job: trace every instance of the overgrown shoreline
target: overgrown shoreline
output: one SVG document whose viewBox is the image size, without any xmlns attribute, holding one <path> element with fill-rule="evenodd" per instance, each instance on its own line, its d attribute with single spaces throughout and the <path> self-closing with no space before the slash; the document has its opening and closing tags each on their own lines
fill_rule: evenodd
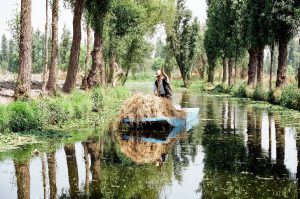
<svg viewBox="0 0 300 199">
<path fill-rule="evenodd" d="M 218 84 L 214 86 L 203 81 L 191 81 L 188 89 L 195 92 L 203 92 L 211 94 L 217 94 L 221 93 L 223 94 L 227 94 L 233 97 L 244 98 L 248 98 L 257 101 L 267 102 L 273 105 L 278 105 L 293 110 L 300 111 L 300 90 L 298 89 L 296 84 L 287 85 L 282 87 L 281 89 L 277 89 L 269 91 L 268 89 L 262 86 L 257 86 L 254 88 L 249 87 L 245 81 L 241 81 L 229 87 L 227 84 Z M 181 84 L 180 81 L 173 81 L 173 87 L 179 88 Z"/>
<path fill-rule="evenodd" d="M 16 149 L 21 146 L 37 143 L 42 143 L 54 141 L 61 143 L 64 140 L 69 140 L 87 137 L 101 129 L 108 129 L 109 124 L 117 113 L 122 102 L 128 95 L 128 90 L 124 87 L 116 87 L 118 88 L 108 89 L 96 88 L 90 91 L 76 91 L 69 95 L 61 95 L 56 97 L 24 101 L 17 101 L 7 105 L 0 105 L 0 152 Z M 90 129 L 87 134 L 86 129 Z M 80 132 L 84 130 L 84 134 Z"/>
</svg>

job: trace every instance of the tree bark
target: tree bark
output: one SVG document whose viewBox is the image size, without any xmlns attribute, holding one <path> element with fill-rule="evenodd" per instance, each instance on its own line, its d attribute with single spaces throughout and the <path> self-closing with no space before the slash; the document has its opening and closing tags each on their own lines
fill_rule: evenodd
<svg viewBox="0 0 300 199">
<path fill-rule="evenodd" d="M 14 95 L 15 99 L 24 98 L 28 98 L 31 85 L 31 80 L 32 58 L 32 37 L 31 14 L 31 0 L 23 0 L 21 1 L 20 32 L 19 57 L 19 64 L 20 62 L 18 77 Z"/>
<path fill-rule="evenodd" d="M 287 61 L 287 44 L 288 42 L 283 39 L 279 39 L 279 47 L 278 64 L 277 76 L 276 83 L 276 88 L 278 88 L 282 86 L 282 84 L 284 84 L 286 79 L 286 75 Z"/>
<path fill-rule="evenodd" d="M 115 70 L 116 57 L 117 56 L 113 53 L 111 57 L 111 61 L 109 67 L 109 74 L 108 81 L 106 82 L 111 83 L 112 83 Z"/>
<path fill-rule="evenodd" d="M 212 84 L 214 83 L 214 77 L 215 69 L 215 65 L 209 64 L 208 71 L 208 82 Z"/>
<path fill-rule="evenodd" d="M 52 37 L 51 56 L 51 63 L 49 71 L 49 77 L 46 88 L 49 92 L 53 94 L 56 90 L 56 85 L 58 57 L 58 20 L 59 4 L 59 0 L 53 0 L 52 9 Z"/>
<path fill-rule="evenodd" d="M 272 44 L 271 49 L 271 58 L 270 63 L 269 78 L 269 89 L 271 92 L 272 88 L 272 79 L 273 69 L 274 55 L 274 44 Z"/>
<path fill-rule="evenodd" d="M 233 67 L 233 62 L 232 58 L 229 58 L 228 61 L 228 85 L 231 86 L 232 85 L 232 81 Z"/>
<path fill-rule="evenodd" d="M 18 199 L 30 199 L 30 162 L 28 161 L 26 161 L 21 163 L 17 162 L 14 163 L 15 167 L 16 176 L 17 182 L 17 191 Z"/>
<path fill-rule="evenodd" d="M 300 64 L 299 62 L 298 73 L 298 87 L 300 90 Z"/>
<path fill-rule="evenodd" d="M 87 50 L 85 62 L 84 76 L 82 80 L 82 82 L 80 88 L 86 90 L 88 90 L 87 76 L 88 74 L 88 66 L 90 65 L 91 51 L 90 45 L 91 41 L 90 43 L 91 37 L 91 29 L 89 25 L 88 24 L 87 22 L 87 41 L 86 39 Z"/>
<path fill-rule="evenodd" d="M 225 57 L 222 57 L 223 71 L 222 83 L 225 83 L 227 79 L 227 72 L 228 68 L 227 61 Z"/>
<path fill-rule="evenodd" d="M 264 47 L 262 47 L 258 49 L 257 56 L 257 83 L 260 87 L 261 86 L 263 82 L 262 83 L 263 79 L 263 69 L 264 53 Z"/>
<path fill-rule="evenodd" d="M 57 194 L 56 176 L 56 165 L 55 152 L 53 152 L 48 154 L 47 153 L 48 169 L 49 180 L 50 192 L 50 199 L 55 199 Z"/>
<path fill-rule="evenodd" d="M 100 85 L 104 85 L 103 79 L 106 79 L 102 76 L 106 73 L 105 72 L 103 68 L 103 43 L 102 39 L 99 34 L 98 35 L 95 31 L 94 36 L 94 45 L 92 55 L 92 64 L 91 68 L 87 77 L 87 81 L 88 87 L 89 89 L 96 85 L 98 82 L 96 76 L 97 76 L 97 72 L 99 69 L 100 75 Z"/>
<path fill-rule="evenodd" d="M 257 64 L 257 53 L 255 49 L 254 48 L 250 48 L 248 51 L 249 55 L 248 73 L 248 86 L 254 86 L 255 84 L 255 80 Z"/>
<path fill-rule="evenodd" d="M 74 89 L 76 82 L 76 78 L 78 70 L 79 62 L 80 49 L 81 39 L 81 22 L 83 10 L 83 8 L 85 0 L 76 0 L 75 4 L 73 22 L 73 34 L 72 47 L 71 47 L 69 63 L 67 75 L 66 80 L 63 87 L 63 91 L 67 93 L 70 93 L 72 89 Z"/>
<path fill-rule="evenodd" d="M 48 14 L 49 0 L 46 0 L 46 15 L 45 32 L 44 48 L 45 52 L 44 64 L 43 78 L 43 82 L 42 91 L 45 91 L 46 87 L 47 76 L 48 70 Z"/>
</svg>

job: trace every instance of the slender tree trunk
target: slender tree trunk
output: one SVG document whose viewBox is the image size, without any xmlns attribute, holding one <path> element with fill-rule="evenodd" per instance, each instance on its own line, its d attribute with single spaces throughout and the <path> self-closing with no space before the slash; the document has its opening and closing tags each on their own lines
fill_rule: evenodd
<svg viewBox="0 0 300 199">
<path fill-rule="evenodd" d="M 111 57 L 111 62 L 109 66 L 109 72 L 108 83 L 112 83 L 115 70 L 116 57 L 117 56 L 113 53 Z"/>
<path fill-rule="evenodd" d="M 276 84 L 276 88 L 278 88 L 282 86 L 282 84 L 284 84 L 286 79 L 286 75 L 287 61 L 287 42 L 285 40 L 281 39 L 279 39 L 279 48 L 278 65 L 277 75 Z"/>
<path fill-rule="evenodd" d="M 32 58 L 32 37 L 31 14 L 31 0 L 23 0 L 21 1 L 20 32 L 19 57 L 19 63 L 20 63 L 18 75 L 17 82 L 14 95 L 15 99 L 24 98 L 28 98 L 29 96 L 30 89 L 31 85 L 31 80 Z"/>
<path fill-rule="evenodd" d="M 233 67 L 233 60 L 234 59 L 230 58 L 228 60 L 228 85 L 231 86 L 232 85 L 232 81 Z"/>
<path fill-rule="evenodd" d="M 80 45 L 81 43 L 81 22 L 84 4 L 85 0 L 76 0 L 75 4 L 73 22 L 73 34 L 72 47 L 71 47 L 69 63 L 67 75 L 66 80 L 63 87 L 63 91 L 67 93 L 70 93 L 72 89 L 74 89 L 76 83 L 76 79 L 79 66 Z"/>
<path fill-rule="evenodd" d="M 64 147 L 66 155 L 68 171 L 69 180 L 70 188 L 70 197 L 73 198 L 77 198 L 77 196 L 79 189 L 78 183 L 79 179 L 78 174 L 78 168 L 76 158 L 75 145 L 73 144 L 69 145 Z"/>
<path fill-rule="evenodd" d="M 274 44 L 272 44 L 271 49 L 271 59 L 270 64 L 269 79 L 269 89 L 271 92 L 272 88 L 272 79 L 273 69 L 274 55 Z"/>
<path fill-rule="evenodd" d="M 237 57 L 235 57 L 234 64 L 234 73 L 235 71 L 234 78 L 234 85 L 237 81 L 238 74 L 237 63 L 237 59 L 238 61 Z"/>
<path fill-rule="evenodd" d="M 124 77 L 122 80 L 122 85 L 124 86 L 128 77 L 129 72 L 130 68 L 131 67 L 126 67 L 126 69 Z"/>
<path fill-rule="evenodd" d="M 45 52 L 44 68 L 43 75 L 43 82 L 42 91 L 45 91 L 46 83 L 47 79 L 48 67 L 48 14 L 49 0 L 46 0 L 46 15 L 45 32 L 44 48 Z"/>
<path fill-rule="evenodd" d="M 53 152 L 48 154 L 47 153 L 48 169 L 49 182 L 50 188 L 50 199 L 56 199 L 57 192 L 56 177 L 56 165 L 55 152 Z"/>
<path fill-rule="evenodd" d="M 92 54 L 92 65 L 88 75 L 87 78 L 88 87 L 89 89 L 96 85 L 98 81 L 97 80 L 96 75 L 97 77 L 97 70 L 102 70 L 103 70 L 103 42 L 101 37 L 100 36 L 100 35 L 95 32 L 94 35 L 94 46 Z M 102 72 L 100 71 L 100 75 L 103 75 L 103 71 Z M 101 80 L 102 80 L 102 78 L 100 77 Z M 101 81 L 101 83 L 102 85 L 102 81 Z"/>
<path fill-rule="evenodd" d="M 255 49 L 252 48 L 248 50 L 249 54 L 249 58 L 248 71 L 248 86 L 254 86 L 255 84 L 255 80 L 257 64 L 257 53 Z"/>
<path fill-rule="evenodd" d="M 208 71 L 208 82 L 212 84 L 214 83 L 214 78 L 215 68 L 215 64 L 211 65 L 213 64 L 209 64 Z"/>
<path fill-rule="evenodd" d="M 207 63 L 206 62 L 205 56 L 202 54 L 201 57 L 202 66 L 200 70 L 200 78 L 203 79 L 204 79 L 205 68 Z"/>
<path fill-rule="evenodd" d="M 262 47 L 258 49 L 257 58 L 257 84 L 261 86 L 263 82 L 262 83 L 263 79 L 263 69 L 264 53 L 264 47 Z"/>
<path fill-rule="evenodd" d="M 222 57 L 223 70 L 223 74 L 222 83 L 225 83 L 227 79 L 227 72 L 228 68 L 227 61 L 225 57 Z"/>
<path fill-rule="evenodd" d="M 56 90 L 56 78 L 57 74 L 58 54 L 58 20 L 59 4 L 59 0 L 53 0 L 52 9 L 52 37 L 51 56 L 51 62 L 49 72 L 49 78 L 47 83 L 47 87 L 46 87 L 49 92 L 53 94 Z"/>
<path fill-rule="evenodd" d="M 17 184 L 17 191 L 18 199 L 30 199 L 30 162 L 28 161 L 26 161 L 21 163 L 17 162 L 14 163 L 15 167 L 16 176 Z"/>
<path fill-rule="evenodd" d="M 298 73 L 298 88 L 300 88 L 300 64 L 299 62 Z"/>
<path fill-rule="evenodd" d="M 86 39 L 87 50 L 85 62 L 84 76 L 82 80 L 82 83 L 80 88 L 86 90 L 88 90 L 87 76 L 88 74 L 88 66 L 90 65 L 91 51 L 90 45 L 91 41 L 90 43 L 91 37 L 91 29 L 88 23 L 87 24 L 87 41 Z"/>
</svg>

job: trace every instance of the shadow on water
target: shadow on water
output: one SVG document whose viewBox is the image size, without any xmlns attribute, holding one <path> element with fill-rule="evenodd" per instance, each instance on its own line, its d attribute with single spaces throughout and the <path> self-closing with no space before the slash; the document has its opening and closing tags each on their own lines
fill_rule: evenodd
<svg viewBox="0 0 300 199">
<path fill-rule="evenodd" d="M 297 138 L 297 121 L 290 117 L 287 126 L 285 115 L 278 112 L 272 112 L 262 107 L 251 106 L 244 101 L 223 97 L 196 95 L 186 92 L 176 92 L 173 101 L 183 107 L 200 107 L 199 124 L 187 132 L 183 129 L 160 129 L 153 131 L 146 129 L 142 131 L 132 130 L 115 130 L 112 125 L 108 131 L 98 136 L 92 136 L 85 140 L 64 145 L 51 143 L 48 151 L 44 153 L 33 153 L 39 145 L 27 146 L 11 154 L 6 154 L 0 161 L 0 198 L 17 198 L 21 199 L 32 198 L 298 198 L 300 187 L 298 181 L 300 174 L 300 166 L 298 162 L 300 158 L 300 142 Z"/>
</svg>

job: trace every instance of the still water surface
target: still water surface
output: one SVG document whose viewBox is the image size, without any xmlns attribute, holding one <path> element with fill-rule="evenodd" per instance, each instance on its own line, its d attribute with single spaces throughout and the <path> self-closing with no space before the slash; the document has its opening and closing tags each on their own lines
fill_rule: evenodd
<svg viewBox="0 0 300 199">
<path fill-rule="evenodd" d="M 22 199 L 33 198 L 194 198 L 297 198 L 300 193 L 300 186 L 298 182 L 300 175 L 300 140 L 296 138 L 300 123 L 299 115 L 293 112 L 271 111 L 265 107 L 259 107 L 248 101 L 235 99 L 224 96 L 197 95 L 182 91 L 176 91 L 173 101 L 184 107 L 200 107 L 199 124 L 188 132 L 182 132 L 171 138 L 167 138 L 168 132 L 154 136 L 148 133 L 143 134 L 142 136 L 150 137 L 157 142 L 147 142 L 140 139 L 124 139 L 124 132 L 117 132 L 109 131 L 98 137 L 92 137 L 83 141 L 61 146 L 50 152 L 36 155 L 21 160 L 15 157 L 8 157 L 0 160 L 0 199 L 18 198 Z M 130 89 L 134 92 L 151 92 L 152 85 L 141 86 L 129 84 Z M 129 132 L 125 135 L 136 136 L 136 132 Z"/>
</svg>

